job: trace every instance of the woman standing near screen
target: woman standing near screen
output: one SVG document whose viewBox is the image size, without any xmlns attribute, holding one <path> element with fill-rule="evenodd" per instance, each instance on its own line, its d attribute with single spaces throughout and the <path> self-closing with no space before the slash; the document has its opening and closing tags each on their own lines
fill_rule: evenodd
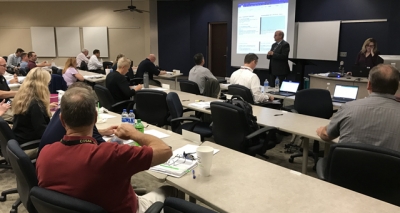
<svg viewBox="0 0 400 213">
<path fill-rule="evenodd" d="M 357 56 L 356 65 L 362 67 L 366 67 L 371 68 L 383 62 L 380 60 L 379 53 L 376 40 L 372 38 L 368 38 L 364 43 L 361 50 Z"/>
</svg>

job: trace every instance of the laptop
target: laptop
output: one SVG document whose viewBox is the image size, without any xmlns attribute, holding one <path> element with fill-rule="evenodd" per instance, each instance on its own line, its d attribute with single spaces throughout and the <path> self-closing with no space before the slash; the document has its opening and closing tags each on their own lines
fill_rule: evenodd
<svg viewBox="0 0 400 213">
<path fill-rule="evenodd" d="M 271 94 L 283 96 L 294 96 L 297 91 L 299 86 L 299 82 L 297 82 L 283 81 L 281 85 L 280 90 L 279 92 L 270 92 Z"/>
<path fill-rule="evenodd" d="M 370 70 L 370 68 L 366 67 L 365 67 L 354 65 L 352 68 L 352 76 L 355 77 L 363 77 L 367 78 L 369 74 Z"/>
<path fill-rule="evenodd" d="M 356 100 L 356 99 L 358 92 L 358 86 L 336 85 L 335 88 L 334 94 L 332 100 L 334 102 L 345 103 L 351 101 Z"/>
</svg>

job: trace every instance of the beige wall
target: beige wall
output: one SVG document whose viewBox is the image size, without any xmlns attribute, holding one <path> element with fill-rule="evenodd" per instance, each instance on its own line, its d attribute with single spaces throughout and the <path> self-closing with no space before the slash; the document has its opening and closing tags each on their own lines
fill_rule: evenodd
<svg viewBox="0 0 400 213">
<path fill-rule="evenodd" d="M 110 59 L 106 58 L 102 60 L 115 60 L 116 54 L 123 53 L 133 60 L 136 65 L 150 53 L 150 16 L 147 12 L 142 14 L 133 12 L 116 13 L 112 10 L 125 8 L 130 3 L 127 1 L 101 2 L 66 2 L 0 2 L 0 56 L 4 56 L 14 52 L 19 46 L 26 51 L 32 50 L 30 27 L 36 27 L 40 26 L 45 27 L 83 27 L 104 26 L 108 26 L 109 52 Z M 149 1 L 135 1 L 134 5 L 143 10 L 149 10 Z M 55 58 L 56 65 L 62 65 L 66 62 L 66 58 Z M 47 58 L 40 58 L 40 60 L 50 60 Z M 81 42 L 82 48 L 84 47 L 82 40 Z"/>
</svg>

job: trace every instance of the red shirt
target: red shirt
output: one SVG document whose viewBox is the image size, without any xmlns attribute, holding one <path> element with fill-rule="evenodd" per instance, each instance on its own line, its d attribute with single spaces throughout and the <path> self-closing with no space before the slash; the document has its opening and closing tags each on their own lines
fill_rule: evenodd
<svg viewBox="0 0 400 213">
<path fill-rule="evenodd" d="M 131 185 L 131 176 L 141 171 L 149 169 L 152 161 L 153 151 L 151 147 L 144 146 L 140 147 L 125 145 L 120 145 L 116 143 L 102 143 L 98 145 L 94 138 L 90 137 L 64 136 L 63 140 L 68 141 L 86 139 L 92 140 L 96 144 L 90 143 L 85 143 L 76 145 L 68 146 L 58 142 L 46 146 L 42 149 L 36 164 L 36 168 L 40 187 L 55 191 L 96 204 L 100 206 L 110 213 L 120 213 L 137 212 L 138 206 L 137 198 Z"/>
<path fill-rule="evenodd" d="M 30 70 L 36 67 L 36 65 L 37 67 L 36 62 L 32 61 L 29 60 L 28 62 L 28 66 L 29 70 Z"/>
</svg>

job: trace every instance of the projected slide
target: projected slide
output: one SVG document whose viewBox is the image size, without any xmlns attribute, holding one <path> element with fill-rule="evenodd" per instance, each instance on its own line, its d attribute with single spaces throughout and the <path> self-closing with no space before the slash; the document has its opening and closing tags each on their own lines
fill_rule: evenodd
<svg viewBox="0 0 400 213">
<path fill-rule="evenodd" d="M 277 30 L 282 30 L 283 32 L 287 32 L 288 13 L 289 5 L 288 0 L 267 0 L 269 1 L 250 2 L 238 4 L 237 29 L 237 48 L 236 52 L 239 54 L 245 54 L 250 52 L 255 53 L 265 54 L 270 50 L 271 46 L 274 42 L 274 32 Z"/>
</svg>

